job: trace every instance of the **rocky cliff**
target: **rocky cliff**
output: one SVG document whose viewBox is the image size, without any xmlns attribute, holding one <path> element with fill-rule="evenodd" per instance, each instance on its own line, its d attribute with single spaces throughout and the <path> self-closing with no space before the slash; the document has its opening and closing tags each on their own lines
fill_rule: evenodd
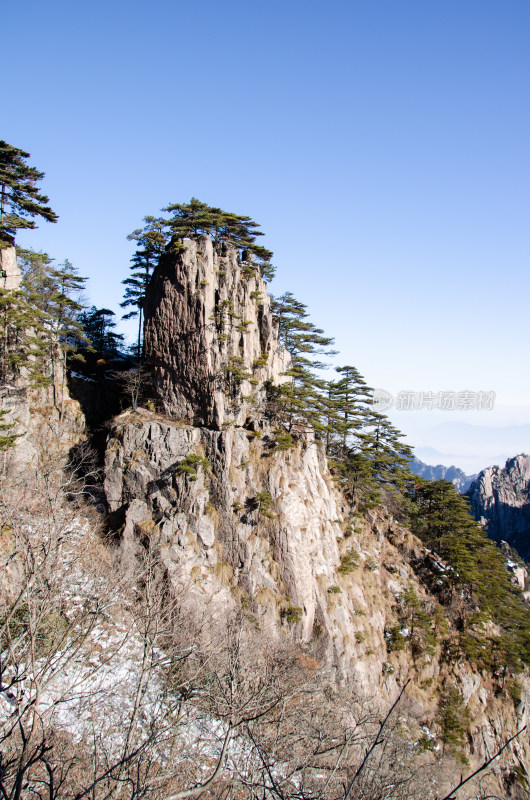
<svg viewBox="0 0 530 800">
<path fill-rule="evenodd" d="M 289 366 L 289 354 L 280 346 L 265 284 L 251 255 L 240 256 L 236 249 L 223 246 L 215 249 L 208 235 L 197 240 L 185 239 L 186 251 L 175 258 L 170 252 L 164 256 L 152 279 L 145 305 L 145 337 L 146 359 L 153 369 L 159 402 L 165 413 L 174 418 L 217 429 L 230 424 L 243 425 L 265 398 L 265 385 L 268 380 L 277 383 L 286 379 L 281 376 Z"/>
<path fill-rule="evenodd" d="M 385 508 L 355 514 L 336 489 L 321 445 L 311 433 L 299 431 L 287 449 L 267 414 L 266 383 L 282 382 L 290 359 L 280 346 L 266 288 L 254 266 L 233 248 L 215 247 L 207 236 L 196 241 L 187 240 L 184 254 L 165 254 L 153 278 L 146 303 L 146 340 L 148 359 L 154 371 L 158 411 L 128 411 L 116 418 L 109 435 L 105 465 L 105 485 L 110 525 L 126 563 L 147 540 L 157 548 L 171 582 L 182 589 L 190 605 L 203 611 L 212 624 L 237 609 L 259 630 L 275 638 L 291 640 L 330 674 L 334 683 L 354 687 L 382 709 L 410 678 L 408 696 L 414 725 L 436 726 L 439 690 L 447 682 L 457 687 L 470 715 L 469 744 L 473 764 L 491 755 L 505 735 L 525 723 L 530 694 L 523 685 L 521 702 L 492 689 L 490 679 L 467 661 L 447 659 L 432 622 L 433 644 L 427 648 L 407 626 L 407 598 L 414 594 L 425 613 L 436 619 L 438 601 L 421 580 L 425 571 L 447 569 Z M 516 764 L 528 763 L 527 742 L 515 742 Z M 513 766 L 498 766 L 499 775 L 513 773 Z"/>
<path fill-rule="evenodd" d="M 494 466 L 482 471 L 471 486 L 468 493 L 472 513 L 483 526 L 491 538 L 498 542 L 505 541 L 516 550 L 525 561 L 530 560 L 530 456 L 522 454 L 506 461 L 504 468 Z"/>
</svg>

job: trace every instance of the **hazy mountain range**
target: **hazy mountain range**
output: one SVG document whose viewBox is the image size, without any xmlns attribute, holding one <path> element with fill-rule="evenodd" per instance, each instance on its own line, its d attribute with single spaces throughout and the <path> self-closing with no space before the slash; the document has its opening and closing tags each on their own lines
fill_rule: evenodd
<svg viewBox="0 0 530 800">
<path fill-rule="evenodd" d="M 515 454 L 523 451 L 530 452 L 530 424 L 491 426 L 454 422 L 446 422 L 419 428 L 407 435 L 413 444 L 416 457 L 427 464 L 450 464 L 455 465 L 468 475 L 475 473 L 494 465 L 502 466 Z M 399 428 L 399 419 L 396 423 Z"/>
<path fill-rule="evenodd" d="M 453 466 L 447 467 L 443 465 L 439 464 L 435 466 L 427 464 L 417 458 L 413 458 L 410 463 L 410 468 L 413 473 L 427 480 L 446 480 L 452 482 L 458 490 L 462 493 L 466 491 L 477 476 L 477 474 L 471 475 L 466 475 L 460 468 Z"/>
</svg>

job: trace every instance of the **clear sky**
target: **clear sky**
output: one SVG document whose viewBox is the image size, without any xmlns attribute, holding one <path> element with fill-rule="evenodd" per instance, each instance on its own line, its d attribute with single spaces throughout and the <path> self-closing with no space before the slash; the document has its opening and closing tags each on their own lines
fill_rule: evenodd
<svg viewBox="0 0 530 800">
<path fill-rule="evenodd" d="M 43 187 L 61 221 L 19 237 L 21 244 L 44 250 L 60 261 L 67 257 L 88 277 L 91 302 L 118 309 L 132 248 L 125 235 L 166 204 L 197 197 L 207 203 L 252 216 L 268 235 L 263 243 L 275 251 L 274 293 L 290 290 L 309 307 L 313 321 L 336 339 L 340 362 L 358 366 L 370 385 L 391 391 L 496 391 L 495 411 L 389 411 L 412 445 L 435 448 L 428 460 L 455 463 L 472 471 L 516 452 L 530 451 L 530 386 L 528 356 L 530 161 L 530 3 L 526 0 L 361 0 L 310 2 L 270 0 L 266 3 L 160 0 L 79 3 L 29 0 L 2 9 L 3 112 L 1 138 L 32 153 L 30 163 L 47 172 Z"/>
</svg>

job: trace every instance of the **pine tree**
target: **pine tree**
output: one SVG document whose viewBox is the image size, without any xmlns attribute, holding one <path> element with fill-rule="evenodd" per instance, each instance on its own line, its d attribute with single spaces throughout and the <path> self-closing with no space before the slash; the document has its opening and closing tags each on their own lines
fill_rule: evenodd
<svg viewBox="0 0 530 800">
<path fill-rule="evenodd" d="M 337 482 L 344 493 L 356 507 L 360 511 L 377 506 L 381 500 L 379 485 L 373 476 L 372 466 L 370 460 L 362 451 L 355 446 L 351 446 L 340 460 L 330 462 L 334 469 Z"/>
<path fill-rule="evenodd" d="M 371 410 L 367 413 L 365 428 L 361 435 L 362 441 L 362 450 L 371 463 L 372 475 L 377 482 L 402 486 L 409 475 L 408 464 L 412 455 L 412 449 L 400 440 L 401 434 L 399 430 L 394 427 L 386 416 Z"/>
<path fill-rule="evenodd" d="M 15 434 L 9 432 L 14 428 L 14 423 L 8 423 L 4 421 L 7 410 L 0 410 L 0 451 L 5 452 L 15 445 L 15 441 L 23 434 Z"/>
<path fill-rule="evenodd" d="M 144 219 L 145 224 L 143 228 L 135 229 L 132 233 L 127 236 L 127 240 L 138 242 L 139 249 L 148 249 L 159 256 L 163 253 L 168 243 L 170 237 L 165 229 L 167 226 L 167 221 L 162 218 L 147 215 Z"/>
<path fill-rule="evenodd" d="M 111 309 L 93 307 L 81 313 L 79 319 L 86 337 L 99 357 L 106 358 L 118 355 L 124 338 L 122 334 L 115 333 L 115 329 L 117 324 L 114 320 L 115 314 Z"/>
<path fill-rule="evenodd" d="M 275 400 L 282 409 L 282 415 L 286 420 L 290 431 L 296 422 L 307 422 L 317 431 L 322 434 L 326 432 L 326 423 L 329 410 L 326 381 L 317 373 L 326 368 L 326 364 L 319 360 L 317 356 L 332 356 L 336 352 L 329 349 L 333 343 L 333 339 L 325 335 L 323 330 L 318 328 L 308 320 L 307 307 L 293 296 L 289 291 L 278 298 L 273 298 L 271 308 L 278 322 L 280 342 L 291 355 L 291 367 L 286 373 L 293 381 L 289 384 L 284 384 L 275 391 Z"/>
<path fill-rule="evenodd" d="M 78 269 L 66 259 L 52 274 L 55 281 L 56 291 L 53 299 L 54 307 L 52 314 L 54 335 L 59 344 L 62 357 L 62 372 L 60 418 L 62 418 L 64 413 L 65 389 L 68 359 L 74 356 L 78 360 L 83 358 L 80 352 L 80 346 L 87 342 L 79 317 L 84 307 L 81 301 L 81 294 L 85 287 L 86 278 L 79 276 Z"/>
<path fill-rule="evenodd" d="M 67 260 L 56 269 L 53 265 L 53 260 L 47 254 L 18 248 L 18 256 L 23 273 L 22 287 L 27 302 L 34 312 L 34 318 L 31 325 L 33 343 L 38 352 L 34 352 L 31 360 L 34 376 L 40 375 L 40 382 L 44 385 L 51 384 L 56 407 L 60 409 L 61 417 L 64 410 L 65 386 L 68 357 L 77 351 L 84 338 L 84 333 L 78 316 L 84 307 L 80 301 L 86 278 L 80 277 L 76 268 Z M 57 391 L 58 387 L 57 374 L 61 375 L 60 403 Z M 51 378 L 47 378 L 48 367 L 51 371 Z M 60 361 L 62 370 L 57 370 Z"/>
<path fill-rule="evenodd" d="M 35 313 L 26 300 L 23 290 L 10 290 L 0 289 L 0 382 L 5 383 L 16 382 L 25 369 L 30 369 L 34 357 L 38 355 L 38 348 L 32 333 L 36 320 Z"/>
<path fill-rule="evenodd" d="M 53 261 L 48 254 L 27 249 L 17 248 L 17 258 L 23 274 L 21 286 L 25 303 L 31 311 L 26 319 L 25 340 L 29 358 L 26 367 L 32 385 L 45 387 L 53 385 L 54 401 L 56 392 L 55 375 L 58 355 L 57 348 L 58 344 L 53 332 L 53 305 L 52 301 L 56 288 L 52 277 Z"/>
<path fill-rule="evenodd" d="M 1 338 L 0 373 L 4 381 L 11 381 L 15 383 L 23 376 L 33 387 L 49 385 L 50 381 L 47 366 L 48 350 L 45 341 L 45 320 L 50 318 L 42 306 L 46 304 L 47 292 L 29 291 L 25 273 L 19 290 L 0 290 L 0 334 Z M 36 271 L 44 272 L 51 262 L 47 254 L 18 249 L 17 253 L 22 272 Z"/>
<path fill-rule="evenodd" d="M 120 305 L 123 309 L 132 307 L 133 310 L 123 315 L 121 319 L 129 319 L 138 317 L 137 359 L 139 363 L 143 361 L 143 329 L 144 325 L 143 314 L 143 309 L 147 288 L 153 271 L 166 247 L 168 236 L 164 229 L 165 224 L 164 220 L 150 216 L 144 218 L 145 225 L 143 229 L 137 229 L 128 235 L 127 239 L 136 241 L 140 246 L 131 259 L 131 275 L 121 282 L 125 285 L 124 300 Z"/>
<path fill-rule="evenodd" d="M 478 523 L 472 519 L 465 499 L 458 494 L 453 484 L 446 481 L 425 481 L 415 476 L 409 484 L 408 495 L 412 500 L 410 511 L 411 529 L 448 565 L 441 569 L 437 567 L 435 580 L 443 601 L 451 606 L 461 631 L 459 644 L 466 656 L 496 672 L 500 666 L 503 672 L 503 682 L 507 671 L 520 672 L 524 664 L 530 664 L 530 621 L 519 589 L 510 583 L 502 552 L 486 535 Z M 485 621 L 492 619 L 500 629 L 500 634 L 488 635 Z"/>
<path fill-rule="evenodd" d="M 372 391 L 355 367 L 347 365 L 336 369 L 340 376 L 340 380 L 328 382 L 328 410 L 326 440 L 326 449 L 336 482 L 350 501 L 358 507 L 372 507 L 380 498 L 376 483 L 373 478 L 370 460 L 363 451 L 364 440 L 362 431 L 369 413 L 369 403 Z"/>
<path fill-rule="evenodd" d="M 194 236 L 213 233 L 219 225 L 222 213 L 220 209 L 209 206 L 196 198 L 192 197 L 189 203 L 185 204 L 175 203 L 169 205 L 162 210 L 174 214 L 167 222 L 173 236 L 181 239 L 190 236 Z"/>
<path fill-rule="evenodd" d="M 330 411 L 330 425 L 333 435 L 328 436 L 328 450 L 333 457 L 340 460 L 346 458 L 348 449 L 351 445 L 355 446 L 359 441 L 355 434 L 359 432 L 366 421 L 368 413 L 368 405 L 372 391 L 355 367 L 349 365 L 336 368 L 341 380 L 330 382 L 328 387 Z"/>
<path fill-rule="evenodd" d="M 20 229 L 34 229 L 36 226 L 33 218 L 39 216 L 51 222 L 56 222 L 58 217 L 47 204 L 49 198 L 39 192 L 37 185 L 44 177 L 44 173 L 30 166 L 26 162 L 30 154 L 9 144 L 0 139 L 0 248 L 13 245 L 16 233 Z"/>
<path fill-rule="evenodd" d="M 138 318 L 138 328 L 136 352 L 137 362 L 142 363 L 144 354 L 143 331 L 144 324 L 143 311 L 147 288 L 153 271 L 159 258 L 147 249 L 136 251 L 131 260 L 131 266 L 132 274 L 121 282 L 125 285 L 124 300 L 119 306 L 123 308 L 133 307 L 132 311 L 122 315 L 122 319 Z"/>
<path fill-rule="evenodd" d="M 184 238 L 198 236 L 204 234 L 209 235 L 215 244 L 225 243 L 239 249 L 242 255 L 251 254 L 256 261 L 248 259 L 247 269 L 259 269 L 262 276 L 267 280 L 271 280 L 274 274 L 274 269 L 270 263 L 273 255 L 271 251 L 257 244 L 256 237 L 265 235 L 257 228 L 261 227 L 249 217 L 223 211 L 219 208 L 209 206 L 193 197 L 188 204 L 170 204 L 162 210 L 172 213 L 172 217 L 165 221 L 172 237 L 170 246 L 175 251 L 181 250 L 184 246 L 182 242 Z"/>
</svg>

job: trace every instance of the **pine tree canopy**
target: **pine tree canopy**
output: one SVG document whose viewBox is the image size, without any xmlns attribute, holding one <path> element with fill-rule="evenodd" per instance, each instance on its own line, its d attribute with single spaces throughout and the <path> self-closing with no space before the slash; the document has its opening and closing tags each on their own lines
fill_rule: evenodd
<svg viewBox="0 0 530 800">
<path fill-rule="evenodd" d="M 5 383 L 16 381 L 23 369 L 29 368 L 31 361 L 36 362 L 37 343 L 31 331 L 40 325 L 40 320 L 27 300 L 22 290 L 15 291 L 0 289 L 0 382 Z"/>
<path fill-rule="evenodd" d="M 0 377 L 5 381 L 17 381 L 23 371 L 32 386 L 53 386 L 54 396 L 57 400 L 56 379 L 62 374 L 63 391 L 60 395 L 64 396 L 64 379 L 67 357 L 76 352 L 85 337 L 78 319 L 82 309 L 81 294 L 86 279 L 79 276 L 75 267 L 67 260 L 59 266 L 54 266 L 53 261 L 46 253 L 17 248 L 17 256 L 23 275 L 20 291 L 0 290 Z M 56 369 L 60 360 L 64 368 L 61 372 Z"/>
<path fill-rule="evenodd" d="M 164 219 L 146 215 L 144 228 L 137 229 L 127 236 L 127 240 L 136 241 L 139 247 L 132 256 L 130 268 L 131 274 L 121 282 L 125 286 L 124 299 L 120 306 L 132 309 L 121 317 L 124 319 L 138 318 L 138 332 L 136 352 L 138 362 L 143 359 L 143 335 L 144 331 L 143 308 L 148 285 L 153 271 L 166 247 L 170 238 L 169 234 L 165 231 L 166 223 Z"/>
<path fill-rule="evenodd" d="M 17 230 L 22 229 L 34 229 L 36 226 L 33 218 L 39 216 L 51 222 L 57 222 L 58 217 L 47 204 L 50 200 L 38 191 L 37 185 L 44 177 L 44 173 L 30 166 L 26 162 L 30 154 L 9 144 L 0 139 L 0 247 L 5 247 L 13 244 Z"/>
<path fill-rule="evenodd" d="M 325 381 L 319 373 L 327 366 L 317 356 L 335 356 L 331 347 L 333 340 L 308 320 L 307 307 L 287 291 L 281 297 L 273 298 L 271 308 L 278 322 L 280 342 L 291 355 L 292 363 L 286 374 L 292 378 L 292 383 L 283 385 L 274 394 L 274 403 L 290 430 L 295 422 L 307 421 L 326 442 L 326 450 L 343 490 L 354 499 L 361 493 L 374 502 L 378 487 L 384 485 L 400 486 L 409 474 L 407 468 L 412 450 L 400 440 L 401 434 L 384 415 L 374 412 L 371 405 L 372 392 L 356 368 L 349 365 L 336 368 L 340 378 L 335 381 Z"/>
<path fill-rule="evenodd" d="M 359 431 L 366 419 L 368 411 L 367 405 L 370 401 L 372 391 L 355 367 L 347 365 L 336 369 L 340 376 L 340 380 L 329 382 L 328 393 L 330 404 L 330 418 L 333 422 L 333 430 L 343 457 L 348 445 L 355 445 L 355 433 Z"/>
<path fill-rule="evenodd" d="M 142 361 L 144 346 L 144 327 L 143 308 L 148 286 L 154 269 L 159 260 L 159 253 L 152 247 L 148 246 L 141 250 L 137 250 L 131 259 L 131 275 L 121 282 L 125 287 L 124 299 L 120 306 L 124 308 L 132 308 L 129 312 L 122 315 L 122 319 L 138 318 L 137 357 L 138 361 Z"/>
<path fill-rule="evenodd" d="M 105 357 L 113 356 L 118 354 L 124 338 L 123 335 L 115 332 L 116 324 L 114 320 L 115 315 L 112 310 L 105 308 L 99 309 L 93 305 L 90 309 L 81 313 L 79 317 L 86 338 L 97 353 Z"/>
<path fill-rule="evenodd" d="M 0 410 L 0 452 L 3 452 L 13 447 L 16 441 L 23 434 L 15 434 L 11 432 L 15 424 L 14 422 L 10 423 L 4 421 L 7 411 L 5 410 Z"/>
<path fill-rule="evenodd" d="M 146 216 L 144 219 L 145 224 L 144 228 L 135 229 L 132 233 L 127 236 L 128 240 L 137 242 L 140 249 L 146 250 L 150 253 L 160 256 L 164 251 L 169 240 L 170 236 L 165 229 L 167 226 L 167 221 L 162 218 L 158 218 L 153 216 Z"/>
<path fill-rule="evenodd" d="M 326 364 L 317 359 L 317 355 L 332 356 L 336 352 L 330 349 L 334 339 L 325 335 L 323 331 L 308 320 L 307 307 L 293 296 L 289 291 L 280 297 L 272 299 L 271 308 L 278 322 L 280 342 L 291 355 L 291 366 L 286 374 L 292 378 L 292 383 L 282 385 L 280 402 L 283 408 L 283 414 L 290 430 L 295 423 L 306 421 L 319 433 L 323 433 L 326 426 L 327 404 L 327 392 L 326 383 L 317 372 L 326 368 Z"/>
<path fill-rule="evenodd" d="M 274 270 L 270 262 L 273 256 L 272 252 L 256 243 L 256 237 L 264 235 L 262 231 L 258 230 L 260 226 L 249 217 L 223 211 L 219 208 L 209 206 L 193 197 L 188 204 L 170 204 L 162 210 L 171 213 L 172 217 L 165 221 L 176 245 L 184 238 L 205 234 L 209 235 L 216 244 L 223 242 L 230 244 L 254 256 L 258 263 L 262 274 L 267 280 L 271 280 L 274 274 Z"/>
</svg>

